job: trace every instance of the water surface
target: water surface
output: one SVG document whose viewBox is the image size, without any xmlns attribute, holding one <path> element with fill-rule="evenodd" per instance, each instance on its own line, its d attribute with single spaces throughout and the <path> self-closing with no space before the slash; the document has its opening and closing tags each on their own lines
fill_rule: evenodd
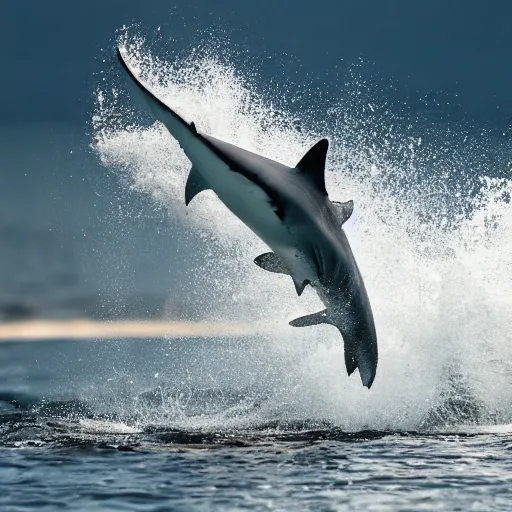
<svg viewBox="0 0 512 512">
<path fill-rule="evenodd" d="M 205 340 L 165 340 L 83 341 L 53 341 L 0 344 L 0 509 L 5 510 L 284 510 L 508 510 L 512 505 L 510 450 L 512 446 L 512 427 L 453 424 L 434 427 L 415 431 L 369 430 L 349 432 L 331 422 L 313 418 L 294 421 L 290 415 L 269 414 L 268 404 L 275 398 L 276 390 L 262 385 L 258 391 L 239 375 L 214 383 L 208 377 L 218 373 L 215 367 L 229 352 L 238 365 L 248 351 L 248 340 L 216 339 Z M 250 353 L 242 373 L 262 376 L 266 369 L 264 349 Z M 195 365 L 205 364 L 202 381 L 186 380 L 180 366 L 193 349 Z M 151 381 L 164 364 L 160 359 L 165 350 L 170 356 L 169 371 L 157 385 Z"/>
</svg>

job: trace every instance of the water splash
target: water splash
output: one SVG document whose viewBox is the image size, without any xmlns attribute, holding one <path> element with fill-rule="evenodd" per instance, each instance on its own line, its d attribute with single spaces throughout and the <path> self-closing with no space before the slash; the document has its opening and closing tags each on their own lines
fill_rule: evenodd
<svg viewBox="0 0 512 512">
<path fill-rule="evenodd" d="M 511 179 L 493 178 L 492 159 L 481 157 L 501 152 L 502 147 L 492 148 L 492 135 L 461 125 L 417 122 L 411 130 L 412 114 L 394 109 L 375 92 L 371 104 L 356 84 L 343 101 L 334 99 L 321 123 L 308 114 L 295 115 L 297 91 L 291 83 L 263 93 L 256 74 L 219 59 L 215 43 L 171 64 L 152 56 L 141 39 L 123 43 L 131 60 L 138 65 L 156 93 L 199 130 L 292 166 L 321 135 L 331 139 L 326 178 L 328 192 L 332 200 L 355 200 L 355 215 L 345 228 L 363 275 L 375 315 L 380 353 L 376 382 L 370 391 L 362 388 L 358 376 L 347 378 L 339 332 L 328 326 L 296 330 L 286 325 L 289 319 L 321 309 L 321 303 L 310 288 L 298 299 L 288 278 L 260 271 L 251 260 L 266 248 L 210 191 L 201 194 L 187 209 L 184 203 L 184 187 L 190 164 L 174 139 L 160 126 L 140 119 L 120 75 L 97 93 L 97 107 L 93 117 L 94 147 L 105 166 L 116 169 L 126 186 L 149 195 L 183 225 L 178 236 L 200 235 L 204 241 L 196 247 L 204 264 L 188 282 L 201 299 L 203 318 L 260 322 L 262 335 L 253 342 L 266 347 L 268 368 L 255 400 L 259 407 L 239 407 L 233 417 L 232 405 L 207 417 L 184 415 L 179 393 L 169 392 L 159 405 L 156 413 L 202 426 L 296 420 L 331 421 L 345 429 L 416 429 L 460 422 L 510 422 L 512 401 L 510 312 L 512 305 L 512 250 Z M 226 361 L 226 371 L 248 390 L 236 365 Z M 146 416 L 156 411 L 145 405 Z M 186 285 L 181 293 L 191 293 Z"/>
</svg>

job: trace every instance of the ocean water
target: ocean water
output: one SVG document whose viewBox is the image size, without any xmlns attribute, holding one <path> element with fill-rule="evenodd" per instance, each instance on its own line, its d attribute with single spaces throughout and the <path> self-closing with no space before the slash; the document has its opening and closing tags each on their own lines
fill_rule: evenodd
<svg viewBox="0 0 512 512">
<path fill-rule="evenodd" d="M 414 430 L 365 428 L 350 430 L 316 416 L 298 418 L 288 413 L 290 390 L 281 372 L 287 358 L 278 358 L 262 340 L 216 338 L 179 340 L 58 341 L 0 344 L 0 510 L 289 510 L 296 507 L 302 510 L 508 510 L 512 501 L 510 451 L 512 444 L 512 425 L 462 424 L 451 416 L 461 409 L 461 404 L 446 405 Z M 315 408 L 315 396 L 302 398 L 305 407 Z"/>
<path fill-rule="evenodd" d="M 512 300 L 510 133 L 500 119 L 480 122 L 465 117 L 451 97 L 395 98 L 391 84 L 362 79 L 356 66 L 345 81 L 295 83 L 288 73 L 268 83 L 243 55 L 212 40 L 184 54 L 161 54 L 140 37 L 121 39 L 130 57 L 161 97 L 202 131 L 293 166 L 320 136 L 331 139 L 325 179 L 331 200 L 354 200 L 355 212 L 345 229 L 364 278 L 374 313 L 379 341 L 379 366 L 372 390 L 362 388 L 358 375 L 346 377 L 340 333 L 328 325 L 293 330 L 287 321 L 323 308 L 311 288 L 298 299 L 288 277 L 265 273 L 251 262 L 267 248 L 209 192 L 202 193 L 186 208 L 182 197 L 189 164 L 175 141 L 138 106 L 120 70 L 105 68 L 97 89 L 90 149 L 125 190 L 154 206 L 168 218 L 173 263 L 158 282 L 171 281 L 169 296 L 187 299 L 188 308 L 170 299 L 159 314 L 197 320 L 251 322 L 258 336 L 198 339 L 54 341 L 0 344 L 0 506 L 7 510 L 47 509 L 124 510 L 507 510 L 511 507 L 509 462 L 512 410 L 510 308 Z M 120 214 L 122 197 L 108 213 L 113 219 L 126 219 L 133 210 Z M 138 283 L 144 283 L 144 263 Z"/>
</svg>

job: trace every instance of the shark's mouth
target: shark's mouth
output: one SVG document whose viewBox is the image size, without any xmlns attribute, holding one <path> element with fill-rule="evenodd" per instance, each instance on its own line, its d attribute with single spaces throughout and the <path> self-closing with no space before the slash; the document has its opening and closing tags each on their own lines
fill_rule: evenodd
<svg viewBox="0 0 512 512">
<path fill-rule="evenodd" d="M 280 370 L 293 385 L 286 388 L 288 410 L 301 411 L 304 417 L 335 421 L 350 429 L 413 429 L 424 423 L 441 402 L 462 396 L 459 387 L 449 384 L 454 373 L 478 407 L 478 421 L 511 422 L 512 382 L 508 377 L 512 358 L 510 339 L 510 311 L 512 304 L 512 180 L 499 177 L 498 163 L 504 159 L 501 135 L 480 130 L 476 123 L 447 123 L 436 114 L 435 104 L 417 112 L 385 97 L 384 87 L 340 82 L 341 97 L 330 96 L 329 109 L 316 112 L 313 92 L 293 84 L 288 76 L 273 78 L 272 85 L 245 64 L 225 64 L 225 50 L 211 41 L 197 47 L 187 59 L 161 55 L 158 61 L 141 41 L 126 48 L 152 83 L 187 121 L 194 120 L 199 130 L 291 166 L 321 135 L 328 135 L 331 143 L 326 180 L 332 200 L 354 200 L 354 214 L 345 227 L 368 291 L 379 335 L 379 370 L 371 391 L 361 389 L 356 377 L 347 378 L 339 334 L 326 325 L 296 331 L 286 325 L 289 320 L 322 309 L 319 299 L 308 288 L 298 299 L 286 276 L 262 272 L 252 261 L 268 249 L 208 191 L 196 198 L 187 211 L 182 197 L 190 165 L 178 146 L 160 126 L 139 121 L 116 73 L 100 89 L 94 118 L 94 148 L 107 168 L 116 169 L 126 185 L 149 195 L 180 222 L 176 230 L 176 248 L 194 247 L 194 258 L 185 276 L 176 274 L 170 294 L 192 294 L 203 319 L 260 323 L 268 330 L 268 349 L 283 361 Z M 270 387 L 276 397 L 281 390 Z"/>
</svg>

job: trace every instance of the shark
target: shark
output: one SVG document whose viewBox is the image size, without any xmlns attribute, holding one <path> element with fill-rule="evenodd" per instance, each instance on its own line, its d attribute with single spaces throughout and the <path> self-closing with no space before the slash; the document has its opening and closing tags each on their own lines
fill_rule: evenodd
<svg viewBox="0 0 512 512">
<path fill-rule="evenodd" d="M 192 165 L 185 187 L 184 199 L 187 206 L 201 191 L 212 190 L 231 212 L 250 228 L 271 250 L 255 258 L 254 263 L 266 271 L 289 275 L 299 297 L 308 285 L 314 289 L 325 306 L 324 310 L 289 321 L 291 326 L 302 327 L 326 324 L 336 327 L 343 337 L 345 365 L 349 377 L 357 368 L 363 385 L 370 389 L 375 378 L 378 360 L 377 335 L 371 306 L 362 276 L 342 226 L 353 214 L 354 204 L 352 200 L 343 203 L 330 200 L 325 186 L 325 169 L 329 143 L 327 138 L 321 139 L 303 156 L 295 167 L 288 166 L 198 131 L 194 122 L 188 123 L 174 110 L 152 92 L 150 85 L 143 80 L 138 69 L 132 65 L 125 49 L 118 47 L 117 57 L 149 112 L 164 126 L 177 141 Z"/>
</svg>

